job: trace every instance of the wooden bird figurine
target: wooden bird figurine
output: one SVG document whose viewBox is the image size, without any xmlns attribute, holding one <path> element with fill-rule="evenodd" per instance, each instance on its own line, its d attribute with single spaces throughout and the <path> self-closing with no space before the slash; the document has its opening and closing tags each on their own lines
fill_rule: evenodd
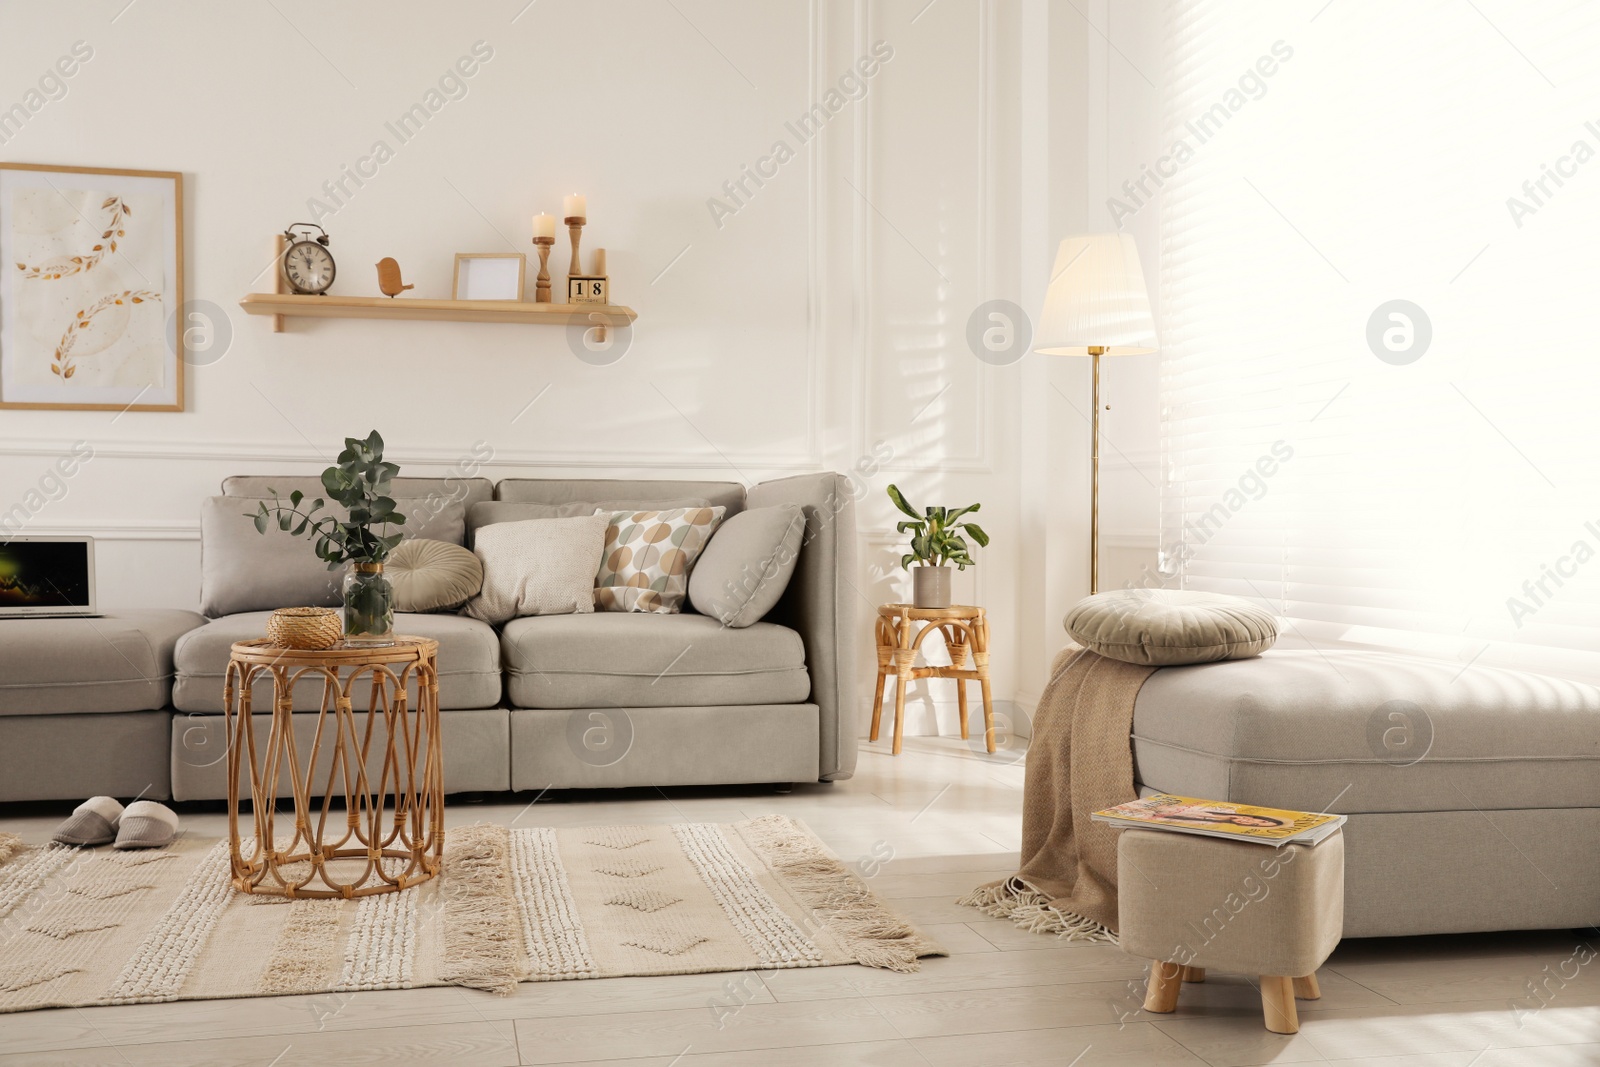
<svg viewBox="0 0 1600 1067">
<path fill-rule="evenodd" d="M 401 292 L 415 288 L 410 284 L 402 284 L 402 278 L 400 266 L 394 258 L 385 258 L 376 264 L 379 280 L 379 286 L 382 293 L 392 298 L 398 296 Z"/>
</svg>

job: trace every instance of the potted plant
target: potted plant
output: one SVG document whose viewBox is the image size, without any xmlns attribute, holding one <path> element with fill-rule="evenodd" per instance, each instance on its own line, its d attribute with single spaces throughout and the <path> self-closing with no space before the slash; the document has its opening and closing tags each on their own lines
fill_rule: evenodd
<svg viewBox="0 0 1600 1067">
<path fill-rule="evenodd" d="M 390 495 L 391 483 L 400 467 L 383 460 L 384 443 L 376 429 L 364 440 L 348 437 L 336 463 L 322 472 L 321 481 L 329 496 L 349 512 L 346 522 L 329 513 L 318 514 L 325 506 L 324 498 L 314 498 L 302 509 L 304 494 L 297 490 L 291 493 L 286 506 L 271 488 L 272 505 L 262 502 L 251 516 L 259 533 L 265 534 L 274 520 L 279 530 L 314 540 L 315 555 L 327 562 L 330 572 L 348 564 L 343 584 L 344 639 L 348 645 L 393 645 L 394 598 L 392 585 L 383 575 L 383 562 L 402 539 L 403 533 L 388 534 L 388 527 L 404 525 L 406 518 L 395 510 L 396 502 Z"/>
<path fill-rule="evenodd" d="M 963 508 L 928 507 L 921 514 L 910 506 L 899 489 L 891 483 L 887 491 L 895 506 L 911 519 L 897 523 L 897 531 L 911 534 L 910 551 L 901 557 L 901 567 L 910 570 L 914 562 L 919 565 L 912 571 L 914 582 L 914 606 L 920 608 L 944 608 L 950 605 L 950 563 L 962 570 L 973 563 L 964 534 L 969 535 L 980 547 L 989 545 L 989 536 L 976 523 L 960 521 L 963 516 L 980 510 L 978 503 Z"/>
</svg>

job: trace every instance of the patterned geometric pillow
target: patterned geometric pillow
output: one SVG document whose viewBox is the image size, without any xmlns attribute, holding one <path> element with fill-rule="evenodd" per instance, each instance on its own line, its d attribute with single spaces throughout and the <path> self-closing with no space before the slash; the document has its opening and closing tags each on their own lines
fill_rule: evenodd
<svg viewBox="0 0 1600 1067">
<path fill-rule="evenodd" d="M 595 610 L 602 611 L 678 613 L 686 597 L 689 574 L 696 559 L 723 518 L 726 508 L 720 506 L 687 508 L 658 511 L 596 512 L 609 515 L 603 555 L 595 583 Z"/>
</svg>

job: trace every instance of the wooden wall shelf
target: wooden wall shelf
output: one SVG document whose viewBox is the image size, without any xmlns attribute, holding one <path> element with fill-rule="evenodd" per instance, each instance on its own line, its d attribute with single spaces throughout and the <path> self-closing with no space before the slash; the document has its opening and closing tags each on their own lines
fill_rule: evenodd
<svg viewBox="0 0 1600 1067">
<path fill-rule="evenodd" d="M 320 296 L 293 294 L 251 293 L 239 302 L 247 314 L 274 317 L 347 318 L 565 325 L 573 323 L 620 326 L 634 321 L 637 316 L 633 309 L 622 305 L 570 303 L 542 303 L 518 301 L 466 301 L 376 297 Z"/>
</svg>

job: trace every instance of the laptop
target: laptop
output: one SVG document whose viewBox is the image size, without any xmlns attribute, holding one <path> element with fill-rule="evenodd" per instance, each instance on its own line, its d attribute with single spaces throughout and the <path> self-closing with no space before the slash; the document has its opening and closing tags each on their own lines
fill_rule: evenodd
<svg viewBox="0 0 1600 1067">
<path fill-rule="evenodd" d="M 94 542 L 92 537 L 43 537 L 17 536 L 0 543 L 0 618 L 23 617 L 89 617 L 97 615 L 95 585 Z"/>
</svg>

